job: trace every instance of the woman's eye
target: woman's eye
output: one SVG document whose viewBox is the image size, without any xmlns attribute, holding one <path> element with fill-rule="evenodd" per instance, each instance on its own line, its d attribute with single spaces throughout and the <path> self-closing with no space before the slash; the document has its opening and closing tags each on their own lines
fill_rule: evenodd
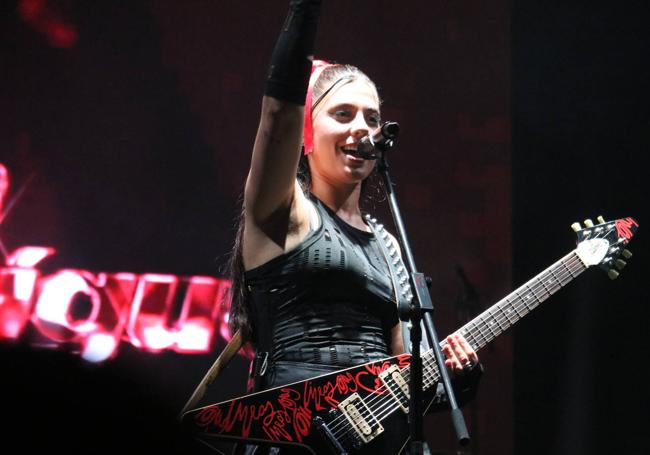
<svg viewBox="0 0 650 455">
<path fill-rule="evenodd" d="M 352 113 L 348 110 L 336 110 L 334 114 L 338 117 L 347 118 L 351 117 Z"/>
<path fill-rule="evenodd" d="M 376 116 L 371 116 L 370 118 L 369 116 L 368 122 L 370 125 L 377 126 L 379 125 L 381 121 L 380 117 Z"/>
</svg>

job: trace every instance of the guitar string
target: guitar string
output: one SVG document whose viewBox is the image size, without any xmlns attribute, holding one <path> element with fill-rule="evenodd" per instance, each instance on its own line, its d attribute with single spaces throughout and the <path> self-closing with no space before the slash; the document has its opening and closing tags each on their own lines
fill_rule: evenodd
<svg viewBox="0 0 650 455">
<path fill-rule="evenodd" d="M 380 421 L 396 410 L 400 409 L 399 404 L 395 405 L 395 399 L 389 395 L 375 395 L 365 404 L 371 409 L 370 411 L 363 407 L 359 411 L 367 421 L 377 420 Z M 424 382 L 425 390 L 439 379 L 439 372 L 434 364 L 429 364 L 423 363 Z M 479 348 L 491 341 L 490 336 L 493 338 L 499 335 L 499 333 L 494 333 L 490 327 L 485 324 L 487 328 L 487 337 L 482 333 L 480 335 L 484 340 L 477 340 L 477 347 Z M 351 427 L 348 419 L 342 415 L 332 421 L 334 423 L 339 420 L 339 424 L 332 427 L 331 431 L 339 434 L 334 435 L 339 436 L 342 429 L 340 424 Z M 556 287 L 558 281 L 560 284 L 557 291 L 570 281 L 574 276 L 571 270 L 568 270 L 568 274 L 564 271 L 556 280 Z M 554 268 L 559 268 L 563 265 L 574 266 L 581 261 L 573 251 L 566 256 L 575 256 L 568 259 L 565 264 L 561 259 Z M 534 289 L 529 286 L 529 292 L 524 295 L 529 296 L 531 292 L 539 302 L 538 303 L 542 302 L 534 291 L 545 288 L 546 294 L 544 300 L 553 293 L 550 293 L 543 284 Z M 518 299 L 514 301 L 514 306 L 524 307 L 529 311 L 535 308 L 528 308 L 527 301 L 522 298 L 517 292 Z M 399 372 L 406 381 L 410 380 L 410 368 L 406 367 Z M 541 275 L 548 271 L 547 275 L 553 276 L 553 265 L 550 268 L 540 274 Z M 495 305 L 495 308 L 506 302 L 511 303 L 505 299 Z M 477 331 L 482 332 L 482 328 L 476 325 L 475 329 L 480 329 Z M 518 311 L 516 311 L 515 317 L 521 318 Z M 422 355 L 432 354 L 431 349 Z M 378 391 L 387 388 L 384 384 Z M 573 272 L 580 271 L 577 267 Z M 487 317 L 479 319 L 489 319 Z M 506 318 L 508 322 L 510 324 L 510 320 Z M 444 341 L 441 345 L 445 345 Z M 470 322 L 465 327 L 472 323 Z M 472 338 L 477 338 L 473 335 Z"/>
<path fill-rule="evenodd" d="M 379 412 L 383 411 L 386 406 L 390 407 L 390 402 L 386 403 L 387 399 L 381 399 L 386 396 L 379 396 L 381 397 L 376 399 L 374 395 L 373 398 L 366 403 L 370 408 L 374 408 L 375 412 L 379 411 Z M 438 379 L 438 371 L 434 371 L 434 369 L 429 365 L 425 363 L 423 367 L 425 375 L 425 381 L 433 383 L 434 381 Z M 410 380 L 410 368 L 405 368 L 405 373 Z M 366 417 L 371 417 L 365 409 L 366 408 L 362 408 L 363 414 L 366 414 Z M 523 304 L 521 303 L 525 304 L 525 301 L 519 300 L 514 303 L 519 305 Z M 380 407 L 376 406 L 376 404 L 381 404 L 385 406 Z M 431 351 L 427 351 L 424 355 L 431 353 Z M 433 378 L 427 377 L 427 374 L 432 377 Z M 380 401 L 384 403 L 377 403 L 377 401 Z M 484 335 L 483 338 L 488 339 Z M 337 429 L 337 427 L 333 427 L 333 429 Z M 425 383 L 425 386 L 430 385 Z M 392 410 L 388 411 L 392 413 Z M 559 280 L 561 281 L 564 277 Z M 479 328 L 480 331 L 480 327 L 475 327 Z"/>
<path fill-rule="evenodd" d="M 515 291 L 516 297 L 514 304 L 506 298 L 495 305 L 496 308 L 488 310 L 485 317 L 477 317 L 485 328 L 488 336 L 484 336 L 482 327 L 474 322 L 473 329 L 470 325 L 474 320 L 462 327 L 458 332 L 463 332 L 470 337 L 478 349 L 491 341 L 548 298 L 563 287 L 576 276 L 588 267 L 583 266 L 582 270 L 574 269 L 575 275 L 567 266 L 575 266 L 576 251 L 572 251 L 540 274 L 537 280 L 533 279 L 521 286 L 525 292 L 523 299 L 519 292 Z M 362 407 L 361 411 L 369 418 L 373 417 L 378 418 L 370 409 L 375 408 L 375 410 L 382 411 L 381 407 L 374 406 L 378 402 L 384 407 L 389 406 L 388 413 L 392 413 L 397 407 L 391 406 L 393 400 L 398 399 L 389 395 L 390 400 L 372 397 L 366 404 L 368 408 Z M 430 367 L 423 361 L 423 380 L 425 389 L 439 380 L 439 369 Z M 568 269 L 570 277 L 566 282 L 562 282 L 568 276 L 562 276 L 558 279 L 555 272 L 563 266 Z M 410 381 L 410 368 L 406 368 L 399 373 Z M 532 296 L 538 302 L 530 308 L 527 303 Z M 520 315 L 517 306 L 521 307 L 523 303 L 524 314 Z M 511 308 L 504 310 L 504 303 L 511 304 Z M 544 292 L 541 299 L 538 295 L 539 290 Z M 603 234 L 609 236 L 613 228 Z M 434 353 L 431 351 L 427 351 L 422 356 Z M 495 332 L 492 327 L 496 323 L 497 327 Z M 479 341 L 478 335 L 484 339 Z M 511 314 L 513 307 L 515 315 Z M 384 385 L 382 388 L 391 388 Z M 431 373 L 431 378 L 426 377 Z M 446 342 L 440 344 L 444 346 Z"/>
<path fill-rule="evenodd" d="M 378 420 L 381 420 L 399 408 L 399 406 L 390 406 L 390 403 L 384 403 L 384 406 L 380 408 L 375 407 L 376 415 L 373 416 Z M 429 370 L 424 374 L 430 374 L 430 377 L 425 376 L 425 389 L 429 386 L 438 381 L 440 374 L 435 364 L 431 364 Z M 499 335 L 499 333 L 494 333 L 490 327 L 486 325 L 489 331 L 488 336 L 487 338 L 482 334 L 480 335 L 484 338 L 483 345 L 479 345 L 477 348 L 484 346 L 487 342 L 492 341 L 488 337 L 492 335 L 492 339 Z M 519 299 L 515 301 L 515 305 L 525 306 L 528 311 L 535 309 L 528 307 L 527 302 L 518 295 Z M 410 380 L 410 368 L 406 368 L 401 371 L 403 371 L 402 375 L 407 381 Z M 569 276 L 564 272 L 563 275 L 558 281 L 563 285 L 569 282 L 571 280 L 566 280 Z M 571 266 L 575 266 L 580 259 L 576 257 L 571 259 L 572 263 Z M 569 274 L 573 278 L 572 270 L 568 270 Z M 573 272 L 580 271 L 579 268 L 575 268 Z M 542 303 L 541 299 L 538 303 Z M 432 352 L 433 351 L 427 351 L 427 353 Z M 566 265 L 561 263 L 560 263 L 560 265 Z M 543 299 L 546 300 L 547 296 Z M 528 288 L 532 291 L 532 288 Z"/>
<path fill-rule="evenodd" d="M 515 319 L 511 321 L 509 315 L 503 311 L 503 303 L 512 303 L 504 299 L 486 312 L 490 318 L 498 324 L 496 334 L 492 329 L 489 324 L 485 324 L 485 320 L 489 318 L 478 317 L 489 332 L 487 337 L 482 333 L 480 334 L 483 340 L 476 340 L 479 348 L 487 344 L 552 295 L 567 284 L 574 278 L 589 267 L 582 262 L 575 249 L 565 257 L 573 256 L 566 260 L 562 259 L 555 264 L 539 274 L 539 278 L 531 280 L 520 287 L 528 290 L 522 294 L 515 291 L 518 300 L 515 300 Z M 552 277 L 557 269 L 566 268 L 570 276 L 569 278 L 564 271 L 556 281 L 561 285 L 555 288 L 546 286 L 550 281 L 546 281 L 547 277 Z M 602 238 L 610 235 L 615 230 L 612 228 L 602 233 L 602 237 L 598 235 L 594 238 Z M 521 315 L 517 311 L 517 305 L 521 306 L 521 302 L 528 311 Z M 439 372 L 434 364 L 433 382 L 437 382 L 439 378 Z M 476 339 L 475 334 L 471 332 L 473 327 L 469 327 L 474 320 L 464 326 L 472 337 Z M 529 308 L 528 303 L 531 294 L 537 302 Z M 625 241 L 619 239 L 612 245 L 619 245 Z M 410 370 L 404 368 L 406 374 L 410 379 Z M 479 332 L 482 332 L 481 327 L 474 324 L 474 329 L 479 328 Z M 540 298 L 538 291 L 543 289 L 544 293 Z M 500 319 L 499 313 L 506 318 Z M 505 320 L 505 327 L 500 323 Z M 427 386 L 426 382 L 429 378 L 425 378 L 425 387 Z M 529 285 L 533 281 L 533 286 Z"/>
<path fill-rule="evenodd" d="M 480 333 L 483 340 L 478 340 L 470 325 L 474 320 L 464 326 L 466 329 L 465 333 L 469 333 L 476 341 L 478 348 L 482 347 L 504 331 L 565 285 L 587 268 L 577 255 L 575 250 L 540 274 L 539 278 L 530 280 L 520 288 L 529 288 L 524 294 L 514 291 L 517 298 L 514 302 L 515 313 L 513 322 L 502 308 L 504 303 L 514 303 L 505 298 L 487 311 L 489 317 L 477 317 L 488 330 L 486 332 L 488 336 Z M 439 371 L 434 363 L 433 369 L 425 370 L 424 381 L 425 389 L 432 384 L 437 382 L 439 378 Z M 496 334 L 485 321 L 491 318 L 491 322 L 496 321 L 498 326 Z M 553 281 L 545 281 L 549 276 L 556 279 L 555 288 L 546 286 L 545 282 L 553 284 Z M 517 310 L 517 305 L 523 305 L 527 311 L 521 316 Z M 410 379 L 410 368 L 404 368 L 402 376 Z M 531 295 L 538 301 L 530 308 L 528 304 Z M 563 267 L 567 269 L 560 274 L 554 273 Z M 374 417 L 380 420 L 385 417 L 378 413 Z M 474 324 L 474 328 L 482 332 L 481 326 Z M 390 408 L 387 414 L 391 413 L 399 407 Z M 543 289 L 544 293 L 540 298 L 537 292 Z M 432 371 L 431 379 L 425 375 Z M 603 233 L 608 236 L 613 230 Z M 500 319 L 499 312 L 506 318 Z M 500 322 L 506 321 L 505 328 Z M 427 351 L 423 356 L 433 352 Z M 577 263 L 581 265 L 576 267 Z M 570 276 L 566 274 L 567 270 Z"/>
<path fill-rule="evenodd" d="M 472 333 L 473 329 L 483 333 L 481 326 L 474 324 L 474 328 L 468 327 L 474 320 L 463 326 L 474 340 L 478 350 L 483 347 L 511 326 L 545 300 L 564 286 L 587 268 L 574 250 L 550 267 L 539 274 L 539 278 L 534 278 L 519 288 L 528 287 L 528 291 L 524 293 L 525 299 L 515 290 L 517 299 L 512 302 L 504 299 L 485 312 L 498 324 L 496 334 L 485 321 L 488 317 L 477 316 L 484 324 L 488 337 L 481 333 L 482 340 L 477 339 L 478 333 Z M 389 395 L 374 395 L 366 404 L 370 411 L 363 407 L 361 412 L 367 420 L 374 418 L 379 421 L 401 407 L 395 404 L 395 398 Z M 439 371 L 435 363 L 428 364 L 423 362 L 424 388 L 425 390 L 439 380 Z M 349 420 L 345 416 L 341 415 L 331 422 L 336 424 L 332 430 L 340 434 L 341 425 L 351 427 Z M 515 310 L 512 322 L 509 315 L 504 312 L 502 307 L 504 303 L 509 303 Z M 407 367 L 399 371 L 405 380 L 410 380 L 410 368 Z M 538 301 L 532 308 L 527 304 L 531 295 Z M 517 310 L 517 305 L 526 310 L 522 316 Z M 422 355 L 430 357 L 434 353 L 430 350 Z M 603 233 L 603 237 L 609 235 L 613 230 L 613 228 Z M 536 292 L 544 290 L 541 301 Z M 563 267 L 567 269 L 559 274 L 555 272 Z M 555 282 L 545 280 L 550 277 L 555 278 Z M 377 391 L 388 388 L 383 384 Z M 534 280 L 534 287 L 527 284 Z M 500 324 L 506 321 L 505 328 Z M 445 345 L 447 341 L 442 341 L 441 346 Z M 545 284 L 551 284 L 550 289 Z M 500 321 L 499 311 L 502 317 Z"/>
<path fill-rule="evenodd" d="M 478 349 L 482 347 L 527 314 L 527 311 L 522 317 L 516 307 L 530 311 L 536 307 L 529 308 L 526 301 L 516 292 L 517 299 L 512 303 L 505 299 L 495 305 L 493 310 L 487 310 L 488 315 L 482 318 L 477 317 L 483 321 L 486 328 L 485 333 L 479 324 L 472 328 L 468 327 L 472 321 L 464 326 L 471 332 L 473 330 L 480 333 L 470 333 L 468 338 L 473 338 Z M 553 276 L 555 272 L 553 265 L 539 275 L 555 278 L 555 282 L 551 281 L 556 287 L 559 282 L 559 286 L 550 293 L 541 278 L 536 280 L 539 284 L 534 287 L 528 286 L 528 292 L 523 294 L 527 297 L 533 296 L 540 303 L 564 286 L 576 276 L 573 272 L 583 272 L 577 268 L 562 272 Z M 373 397 L 365 403 L 369 410 L 365 406 L 360 409 L 360 413 L 368 420 L 380 420 L 401 407 L 395 404 L 395 399 L 390 395 L 373 395 Z M 423 363 L 423 368 L 425 389 L 438 381 L 439 377 L 439 372 L 434 364 Z M 336 437 L 340 436 L 341 425 L 351 427 L 350 421 L 343 414 L 330 422 L 336 424 L 330 429 Z M 503 314 L 501 306 L 506 302 L 511 303 L 515 310 L 511 317 L 515 318 L 512 322 L 505 312 L 500 321 L 507 321 L 505 328 L 500 325 L 498 313 L 500 309 Z M 583 265 L 574 250 L 566 256 L 573 256 L 566 261 L 560 260 L 555 267 L 555 269 L 569 266 L 573 267 L 577 264 Z M 499 332 L 495 333 L 485 322 L 489 317 L 497 322 Z M 407 367 L 399 371 L 407 382 L 410 378 L 410 368 Z M 541 301 L 537 294 L 537 290 L 546 292 Z M 382 391 L 388 388 L 383 384 L 377 391 Z M 429 349 L 423 356 L 434 353 Z M 484 340 L 478 340 L 479 335 Z M 446 341 L 440 344 L 445 346 Z"/>
</svg>

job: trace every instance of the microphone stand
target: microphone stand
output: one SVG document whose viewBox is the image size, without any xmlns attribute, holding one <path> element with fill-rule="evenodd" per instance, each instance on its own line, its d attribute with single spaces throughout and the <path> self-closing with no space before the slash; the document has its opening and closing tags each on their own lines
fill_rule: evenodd
<svg viewBox="0 0 650 455">
<path fill-rule="evenodd" d="M 401 247 L 403 258 L 407 267 L 413 296 L 410 307 L 401 304 L 398 309 L 401 321 L 410 321 L 410 336 L 412 347 L 410 363 L 410 403 L 409 407 L 410 455 L 421 455 L 423 451 L 423 410 L 422 363 L 421 353 L 422 327 L 423 323 L 437 363 L 440 376 L 450 405 L 452 421 L 460 445 L 465 446 L 470 442 L 468 431 L 461 411 L 458 406 L 440 347 L 432 316 L 433 310 L 433 305 L 424 274 L 418 272 L 406 233 L 392 182 L 389 173 L 389 166 L 387 160 L 387 151 L 393 144 L 392 139 L 376 145 L 382 152 L 377 158 L 378 170 L 382 178 L 385 192 L 387 197 Z M 393 138 L 398 133 L 396 129 Z"/>
</svg>

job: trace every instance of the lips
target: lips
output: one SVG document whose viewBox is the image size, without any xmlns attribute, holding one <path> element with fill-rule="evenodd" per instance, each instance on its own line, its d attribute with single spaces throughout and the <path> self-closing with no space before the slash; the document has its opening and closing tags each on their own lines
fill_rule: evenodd
<svg viewBox="0 0 650 455">
<path fill-rule="evenodd" d="M 363 160 L 353 155 L 353 153 L 356 153 L 356 145 L 347 145 L 339 148 L 339 149 L 350 162 L 357 163 L 363 162 Z"/>
<path fill-rule="evenodd" d="M 357 149 L 357 148 L 356 144 L 352 145 L 346 145 L 341 147 L 342 152 L 345 154 L 351 154 L 356 153 Z"/>
</svg>

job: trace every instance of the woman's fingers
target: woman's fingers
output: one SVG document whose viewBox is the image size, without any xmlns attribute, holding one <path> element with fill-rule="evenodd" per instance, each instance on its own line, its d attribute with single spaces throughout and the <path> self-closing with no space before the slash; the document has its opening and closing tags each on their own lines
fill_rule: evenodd
<svg viewBox="0 0 650 455">
<path fill-rule="evenodd" d="M 466 361 L 468 361 L 472 364 L 478 363 L 478 355 L 469 344 L 463 336 L 456 334 L 456 338 L 458 342 L 459 349 L 463 352 L 466 358 Z M 467 362 L 461 362 L 464 364 Z"/>
<path fill-rule="evenodd" d="M 478 363 L 478 357 L 476 353 L 465 339 L 465 338 L 457 334 L 451 334 L 446 339 L 447 343 L 444 345 L 443 349 L 446 359 L 445 363 L 452 373 L 458 374 L 464 371 L 472 368 L 474 364 Z"/>
<path fill-rule="evenodd" d="M 442 350 L 446 358 L 445 363 L 447 367 L 453 375 L 457 374 L 462 372 L 463 367 L 454 350 L 448 336 L 447 343 L 443 346 Z"/>
</svg>

